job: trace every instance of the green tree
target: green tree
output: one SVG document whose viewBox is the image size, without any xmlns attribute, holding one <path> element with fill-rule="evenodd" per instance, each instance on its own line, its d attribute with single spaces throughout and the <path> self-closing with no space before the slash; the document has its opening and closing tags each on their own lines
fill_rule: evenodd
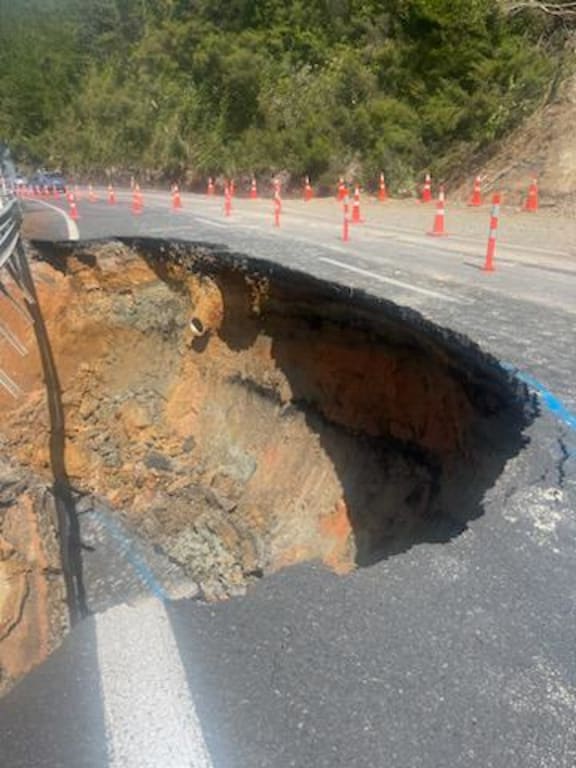
<svg viewBox="0 0 576 768">
<path fill-rule="evenodd" d="M 434 161 L 443 170 L 501 136 L 526 115 L 542 97 L 558 63 L 569 60 L 555 49 L 561 46 L 552 13 L 539 11 L 528 1 L 505 14 L 496 0 L 175 0 L 0 0 L 0 137 L 30 161 L 51 161 L 82 172 L 130 169 L 169 177 L 222 172 L 269 174 L 285 168 L 299 181 L 304 174 L 331 180 L 348 167 L 367 184 L 383 169 L 393 187 L 409 189 L 416 175 Z"/>
</svg>

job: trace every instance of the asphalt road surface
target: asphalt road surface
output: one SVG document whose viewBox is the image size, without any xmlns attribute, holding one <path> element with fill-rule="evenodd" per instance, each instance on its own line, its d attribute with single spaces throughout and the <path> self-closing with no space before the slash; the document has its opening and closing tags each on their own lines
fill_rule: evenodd
<svg viewBox="0 0 576 768">
<path fill-rule="evenodd" d="M 235 201 L 232 216 L 224 218 L 221 200 L 185 195 L 183 211 L 172 213 L 167 193 L 146 194 L 143 214 L 132 216 L 126 192 L 115 206 L 81 201 L 77 230 L 65 216 L 41 202 L 28 202 L 27 234 L 48 239 L 144 235 L 225 244 L 237 252 L 264 257 L 411 306 L 433 321 L 469 336 L 532 384 L 543 414 L 526 430 L 527 445 L 486 495 L 483 514 L 449 544 L 426 543 L 342 578 L 314 564 L 290 568 L 260 581 L 245 597 L 210 606 L 193 599 L 164 602 L 161 595 L 139 598 L 86 620 L 67 638 L 63 647 L 0 702 L 0 745 L 3 765 L 13 768 L 484 768 L 573 768 L 576 764 L 576 355 L 576 261 L 571 224 L 550 218 L 503 217 L 496 273 L 482 273 L 489 211 L 448 211 L 449 238 L 427 238 L 433 214 L 411 204 L 393 204 L 384 212 L 374 203 L 364 208 L 365 224 L 353 226 L 349 244 L 340 240 L 341 213 L 332 202 L 285 203 L 280 229 L 273 226 L 271 201 Z"/>
</svg>

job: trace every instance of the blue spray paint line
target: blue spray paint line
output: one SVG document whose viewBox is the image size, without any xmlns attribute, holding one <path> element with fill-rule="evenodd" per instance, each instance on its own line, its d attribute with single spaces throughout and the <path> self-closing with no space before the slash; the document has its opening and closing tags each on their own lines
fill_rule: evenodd
<svg viewBox="0 0 576 768">
<path fill-rule="evenodd" d="M 538 380 L 529 374 L 521 372 L 513 365 L 505 363 L 501 363 L 502 367 L 506 370 L 512 373 L 521 381 L 526 384 L 538 394 L 541 400 L 551 413 L 560 421 L 571 430 L 576 431 L 576 415 L 571 412 L 560 399 L 551 392 Z M 576 456 L 575 450 L 568 453 L 571 457 Z"/>
<path fill-rule="evenodd" d="M 145 587 L 157 598 L 163 602 L 169 601 L 169 596 L 166 591 L 156 578 L 149 566 L 145 561 L 138 553 L 134 551 L 133 543 L 118 523 L 100 511 L 93 510 L 93 513 L 107 530 L 118 544 L 121 553 L 128 561 Z"/>
</svg>

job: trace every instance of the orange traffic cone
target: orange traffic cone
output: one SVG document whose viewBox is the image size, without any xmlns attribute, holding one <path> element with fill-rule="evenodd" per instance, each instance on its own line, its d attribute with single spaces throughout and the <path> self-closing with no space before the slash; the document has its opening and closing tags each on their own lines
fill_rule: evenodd
<svg viewBox="0 0 576 768">
<path fill-rule="evenodd" d="M 90 184 L 89 187 L 89 191 L 88 198 L 90 202 L 94 202 L 98 199 L 97 198 L 94 192 L 92 184 Z"/>
<path fill-rule="evenodd" d="M 501 198 L 500 193 L 495 193 L 493 196 L 490 223 L 489 236 L 484 267 L 483 266 L 483 271 L 490 272 L 494 272 L 494 261 L 496 245 L 496 237 L 499 219 Z"/>
<path fill-rule="evenodd" d="M 309 202 L 313 197 L 313 190 L 308 176 L 307 175 L 305 179 L 304 194 L 304 198 L 305 202 Z"/>
<path fill-rule="evenodd" d="M 437 208 L 434 221 L 433 230 L 427 233 L 428 235 L 435 236 L 442 236 L 447 234 L 445 231 L 445 206 L 444 189 L 442 185 L 439 191 L 437 204 Z"/>
<path fill-rule="evenodd" d="M 476 207 L 481 206 L 481 181 L 480 176 L 476 176 L 475 178 L 473 190 L 472 195 L 469 201 L 468 205 Z"/>
<path fill-rule="evenodd" d="M 528 195 L 524 205 L 523 210 L 529 212 L 537 212 L 539 207 L 538 190 L 537 180 L 534 176 L 529 186 Z"/>
<path fill-rule="evenodd" d="M 253 200 L 257 199 L 258 195 L 257 190 L 257 184 L 256 179 L 257 178 L 253 177 L 251 182 L 250 195 L 250 199 L 254 199 Z"/>
<path fill-rule="evenodd" d="M 231 215 L 232 209 L 232 196 L 230 186 L 229 184 L 226 184 L 224 191 L 225 200 L 224 201 L 224 213 L 227 217 Z"/>
<path fill-rule="evenodd" d="M 384 173 L 380 172 L 378 199 L 381 203 L 382 202 L 386 201 L 388 197 L 387 192 L 385 181 Z"/>
<path fill-rule="evenodd" d="M 207 191 L 207 195 L 211 196 L 215 194 L 215 188 L 214 183 L 212 178 L 210 177 L 208 180 Z"/>
<path fill-rule="evenodd" d="M 234 197 L 236 191 L 234 178 L 229 181 L 229 193 L 231 197 Z"/>
<path fill-rule="evenodd" d="M 112 184 L 108 185 L 108 202 L 111 206 L 112 205 L 116 204 L 116 196 L 115 191 L 112 185 L 110 185 Z"/>
<path fill-rule="evenodd" d="M 73 193 L 70 193 L 68 197 L 69 206 L 70 212 L 70 218 L 76 222 L 79 218 L 78 212 L 74 195 Z"/>
<path fill-rule="evenodd" d="M 427 173 L 425 179 L 424 186 L 422 191 L 421 200 L 422 203 L 429 203 L 432 199 L 431 182 L 431 178 L 429 173 Z"/>
<path fill-rule="evenodd" d="M 344 242 L 349 242 L 349 226 L 350 222 L 349 213 L 349 198 L 347 194 L 346 194 L 342 201 L 343 205 L 343 217 L 342 240 Z"/>
<path fill-rule="evenodd" d="M 273 200 L 274 210 L 274 227 L 280 227 L 280 217 L 282 210 L 282 203 L 280 193 L 280 186 L 278 183 L 278 187 L 275 191 Z"/>
<path fill-rule="evenodd" d="M 348 191 L 345 183 L 343 177 L 340 177 L 338 185 L 337 197 L 337 201 L 342 202 L 347 195 Z"/>
<path fill-rule="evenodd" d="M 179 211 L 182 207 L 181 197 L 178 185 L 174 184 L 172 188 L 172 211 Z"/>
<path fill-rule="evenodd" d="M 138 182 L 134 186 L 132 200 L 132 206 L 131 210 L 134 215 L 141 215 L 143 208 L 143 198 Z"/>
<path fill-rule="evenodd" d="M 360 210 L 360 189 L 358 185 L 356 185 L 353 199 L 352 208 L 352 223 L 360 223 L 363 221 L 361 217 Z"/>
</svg>

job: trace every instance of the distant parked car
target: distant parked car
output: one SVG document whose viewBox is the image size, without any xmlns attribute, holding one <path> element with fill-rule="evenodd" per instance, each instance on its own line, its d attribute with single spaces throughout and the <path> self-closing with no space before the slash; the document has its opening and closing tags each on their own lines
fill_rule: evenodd
<svg viewBox="0 0 576 768">
<path fill-rule="evenodd" d="M 63 176 L 58 172 L 45 172 L 41 171 L 34 174 L 31 178 L 29 184 L 34 187 L 42 191 L 46 191 L 51 193 L 55 191 L 65 193 L 67 189 L 67 185 Z"/>
</svg>

